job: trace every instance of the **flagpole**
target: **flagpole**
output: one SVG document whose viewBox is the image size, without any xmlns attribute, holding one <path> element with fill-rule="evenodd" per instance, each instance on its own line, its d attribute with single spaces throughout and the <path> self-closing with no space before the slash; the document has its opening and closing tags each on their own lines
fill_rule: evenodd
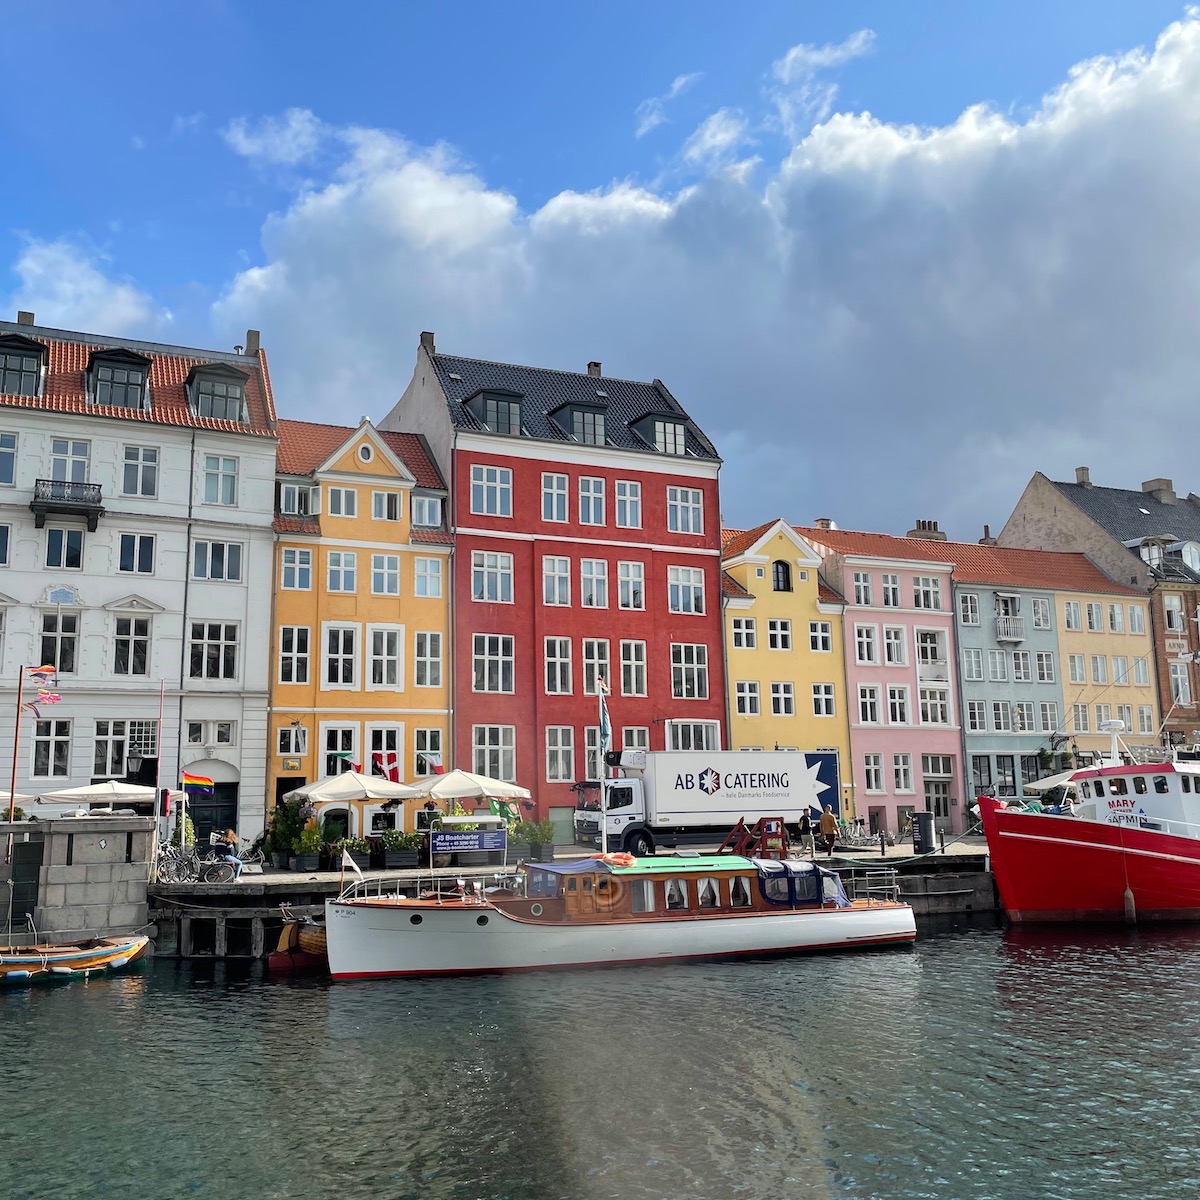
<svg viewBox="0 0 1200 1200">
<path fill-rule="evenodd" d="M 26 668 L 23 664 L 20 668 L 16 701 L 16 710 L 14 732 L 14 741 L 11 774 L 8 820 L 10 826 L 7 839 L 7 845 L 5 857 L 5 864 L 11 864 L 13 848 L 13 833 L 11 827 L 15 814 L 15 794 L 20 725 L 23 695 L 23 682 Z"/>
</svg>

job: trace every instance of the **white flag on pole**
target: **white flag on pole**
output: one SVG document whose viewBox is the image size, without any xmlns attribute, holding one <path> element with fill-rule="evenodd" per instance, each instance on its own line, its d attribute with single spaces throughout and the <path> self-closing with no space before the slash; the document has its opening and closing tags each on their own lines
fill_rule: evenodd
<svg viewBox="0 0 1200 1200">
<path fill-rule="evenodd" d="M 363 873 L 355 862 L 348 849 L 343 848 L 342 857 L 342 868 L 348 867 L 357 873 L 360 879 L 364 879 Z"/>
</svg>

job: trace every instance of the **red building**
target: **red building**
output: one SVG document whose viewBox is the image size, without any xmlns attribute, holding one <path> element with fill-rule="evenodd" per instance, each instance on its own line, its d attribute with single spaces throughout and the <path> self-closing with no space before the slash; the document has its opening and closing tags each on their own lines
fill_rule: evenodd
<svg viewBox="0 0 1200 1200">
<path fill-rule="evenodd" d="M 607 681 L 614 748 L 720 749 L 724 743 L 725 693 L 721 625 L 721 536 L 718 503 L 719 456 L 664 385 L 605 377 L 598 362 L 579 374 L 437 354 L 432 334 L 422 334 L 413 380 L 380 428 L 423 433 L 450 485 L 448 524 L 456 539 L 452 581 L 453 765 L 520 782 L 535 794 L 539 815 L 574 805 L 573 784 L 600 776 L 598 679 Z"/>
</svg>

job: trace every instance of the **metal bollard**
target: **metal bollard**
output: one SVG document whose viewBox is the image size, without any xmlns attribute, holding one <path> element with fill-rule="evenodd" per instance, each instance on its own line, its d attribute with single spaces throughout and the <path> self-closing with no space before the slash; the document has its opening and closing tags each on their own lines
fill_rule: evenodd
<svg viewBox="0 0 1200 1200">
<path fill-rule="evenodd" d="M 881 830 L 879 836 L 880 849 L 881 857 L 886 857 L 886 836 L 885 832 Z"/>
<path fill-rule="evenodd" d="M 939 831 L 940 852 L 944 855 L 945 849 L 945 844 L 944 831 Z"/>
</svg>

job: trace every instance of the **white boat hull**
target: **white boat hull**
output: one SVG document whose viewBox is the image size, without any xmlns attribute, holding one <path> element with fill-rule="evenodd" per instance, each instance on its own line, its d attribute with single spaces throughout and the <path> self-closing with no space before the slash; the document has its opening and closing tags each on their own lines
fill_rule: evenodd
<svg viewBox="0 0 1200 1200">
<path fill-rule="evenodd" d="M 542 923 L 512 916 L 489 904 L 448 904 L 443 906 L 389 905 L 333 900 L 325 906 L 330 975 L 336 979 L 530 970 L 563 967 L 663 962 L 689 959 L 842 950 L 914 941 L 915 923 L 911 908 L 900 904 L 729 916 L 621 920 L 594 924 Z"/>
</svg>

